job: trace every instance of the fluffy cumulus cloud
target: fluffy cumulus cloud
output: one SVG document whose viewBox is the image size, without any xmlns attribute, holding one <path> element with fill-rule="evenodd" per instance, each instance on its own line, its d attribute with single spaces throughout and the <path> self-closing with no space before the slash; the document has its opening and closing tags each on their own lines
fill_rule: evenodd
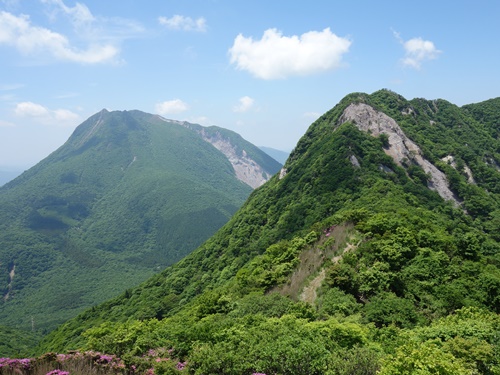
<svg viewBox="0 0 500 375">
<path fill-rule="evenodd" d="M 423 62 L 430 60 L 436 59 L 439 55 L 442 52 L 436 48 L 433 42 L 428 40 L 424 40 L 419 37 L 404 41 L 401 37 L 399 33 L 395 32 L 394 31 L 394 35 L 403 46 L 405 53 L 405 57 L 401 59 L 403 65 L 411 67 L 415 69 L 420 69 Z"/>
<path fill-rule="evenodd" d="M 25 15 L 17 16 L 1 10 L 0 15 L 0 44 L 10 46 L 15 48 L 20 52 L 25 55 L 48 54 L 56 59 L 81 63 L 92 64 L 112 61 L 117 55 L 119 51 L 116 47 L 110 44 L 92 44 L 88 48 L 83 50 L 75 48 L 71 45 L 68 39 L 63 35 L 45 28 L 32 25 L 29 16 Z"/>
<path fill-rule="evenodd" d="M 34 121 L 44 124 L 53 125 L 75 125 L 80 119 L 79 115 L 67 109 L 61 109 L 51 110 L 44 106 L 43 105 L 31 102 L 19 102 L 14 109 L 14 113 L 19 117 L 29 118 Z"/>
<path fill-rule="evenodd" d="M 166 101 L 159 103 L 157 103 L 155 107 L 156 113 L 161 114 L 159 115 L 177 114 L 185 111 L 189 108 L 187 104 L 181 100 L 179 99 L 173 99 L 175 100 Z"/>
<path fill-rule="evenodd" d="M 49 110 L 45 107 L 39 104 L 38 104 L 31 102 L 22 102 L 17 104 L 14 111 L 18 116 L 37 117 L 44 117 L 49 115 Z"/>
<path fill-rule="evenodd" d="M 179 15 L 175 15 L 171 18 L 163 17 L 159 17 L 158 20 L 160 24 L 170 29 L 177 30 L 192 31 L 201 32 L 205 32 L 207 28 L 206 21 L 203 17 L 197 19 L 193 19 L 190 17 Z"/>
<path fill-rule="evenodd" d="M 322 31 L 311 31 L 298 36 L 285 36 L 279 31 L 275 29 L 267 29 L 260 40 L 255 40 L 251 37 L 246 37 L 240 34 L 235 39 L 233 45 L 229 50 L 230 60 L 238 69 L 248 71 L 257 78 L 266 79 L 278 79 L 296 75 L 308 75 L 334 69 L 341 66 L 343 55 L 349 51 L 351 41 L 346 38 L 338 37 L 327 28 Z"/>
<path fill-rule="evenodd" d="M 244 96 L 239 99 L 238 104 L 233 107 L 233 111 L 236 112 L 240 112 L 240 113 L 249 111 L 254 105 L 254 99 L 248 96 Z"/>
</svg>

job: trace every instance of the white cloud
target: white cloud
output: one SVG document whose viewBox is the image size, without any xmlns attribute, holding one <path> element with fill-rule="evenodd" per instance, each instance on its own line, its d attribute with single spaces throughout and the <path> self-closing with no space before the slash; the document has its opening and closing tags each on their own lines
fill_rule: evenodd
<svg viewBox="0 0 500 375">
<path fill-rule="evenodd" d="M 160 24 L 170 29 L 177 30 L 204 32 L 207 30 L 206 20 L 202 17 L 195 20 L 189 17 L 184 16 L 180 15 L 175 15 L 171 18 L 163 17 L 159 17 L 158 20 Z"/>
<path fill-rule="evenodd" d="M 44 117 L 49 115 L 49 110 L 45 107 L 39 104 L 38 104 L 31 102 L 22 102 L 17 104 L 15 110 L 14 109 L 15 114 L 19 116 L 36 117 Z"/>
<path fill-rule="evenodd" d="M 14 113 L 20 117 L 31 118 L 33 121 L 48 125 L 75 125 L 80 119 L 79 115 L 71 111 L 64 109 L 51 110 L 44 106 L 33 102 L 20 102 L 15 106 Z"/>
<path fill-rule="evenodd" d="M 92 44 L 85 50 L 79 50 L 70 45 L 69 40 L 63 35 L 45 28 L 32 25 L 29 16 L 26 15 L 16 16 L 3 10 L 0 14 L 0 44 L 11 46 L 15 48 L 24 55 L 48 54 L 57 59 L 67 61 L 91 64 L 114 61 L 119 52 L 118 48 L 110 44 Z"/>
<path fill-rule="evenodd" d="M 342 56 L 348 52 L 351 43 L 349 39 L 339 37 L 332 33 L 328 27 L 321 32 L 311 31 L 298 36 L 283 36 L 281 32 L 275 29 L 269 29 L 264 32 L 262 39 L 254 41 L 251 37 L 247 38 L 240 34 L 235 39 L 233 45 L 229 50 L 230 60 L 238 69 L 248 71 L 257 78 L 266 79 L 279 79 L 294 75 L 309 75 L 341 67 Z"/>
<path fill-rule="evenodd" d="M 436 59 L 442 51 L 437 49 L 432 41 L 424 40 L 419 37 L 404 41 L 401 37 L 399 33 L 393 31 L 394 35 L 403 46 L 405 51 L 405 57 L 401 59 L 402 64 L 416 69 L 420 69 L 423 62 L 430 60 Z"/>
<path fill-rule="evenodd" d="M 233 111 L 236 112 L 246 112 L 250 110 L 254 105 L 254 99 L 248 96 L 245 96 L 240 98 L 238 104 L 233 107 Z"/>
<path fill-rule="evenodd" d="M 174 114 L 180 113 L 185 111 L 189 108 L 187 104 L 181 100 L 179 99 L 173 99 L 175 100 L 166 101 L 159 103 L 156 104 L 155 109 L 157 113 L 161 115 Z"/>
</svg>

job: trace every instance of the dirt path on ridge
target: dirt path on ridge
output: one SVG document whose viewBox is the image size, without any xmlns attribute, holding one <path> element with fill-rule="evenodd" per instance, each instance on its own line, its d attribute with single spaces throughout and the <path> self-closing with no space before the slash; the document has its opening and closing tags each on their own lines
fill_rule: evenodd
<svg viewBox="0 0 500 375">
<path fill-rule="evenodd" d="M 312 304 L 314 303 L 317 297 L 317 291 L 319 287 L 320 287 L 326 276 L 326 272 L 325 268 L 322 268 L 318 275 L 312 280 L 310 282 L 307 286 L 305 286 L 299 298 L 301 301 L 306 302 Z M 341 259 L 344 254 L 354 249 L 359 245 L 348 243 L 342 253 L 332 258 L 332 263 L 335 264 Z"/>
</svg>

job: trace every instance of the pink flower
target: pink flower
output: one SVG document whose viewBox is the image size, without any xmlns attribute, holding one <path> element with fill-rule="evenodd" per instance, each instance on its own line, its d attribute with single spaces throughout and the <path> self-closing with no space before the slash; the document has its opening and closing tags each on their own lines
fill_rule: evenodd
<svg viewBox="0 0 500 375">
<path fill-rule="evenodd" d="M 183 370 L 187 363 L 185 362 L 178 362 L 176 366 L 177 370 Z"/>
</svg>

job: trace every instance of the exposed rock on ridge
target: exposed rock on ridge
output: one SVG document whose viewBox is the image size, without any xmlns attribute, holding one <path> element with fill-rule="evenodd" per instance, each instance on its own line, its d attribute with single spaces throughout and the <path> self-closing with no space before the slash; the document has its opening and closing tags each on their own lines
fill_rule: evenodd
<svg viewBox="0 0 500 375">
<path fill-rule="evenodd" d="M 272 176 L 261 168 L 261 166 L 248 156 L 244 149 L 241 155 L 238 155 L 236 148 L 229 140 L 225 138 L 218 131 L 214 135 L 206 133 L 205 129 L 201 129 L 200 134 L 204 140 L 210 143 L 226 156 L 233 167 L 237 178 L 248 185 L 255 189 L 256 188 L 262 185 L 269 180 Z"/>
<path fill-rule="evenodd" d="M 233 167 L 237 178 L 254 189 L 262 185 L 270 179 L 272 175 L 264 170 L 257 162 L 247 155 L 247 153 L 243 149 L 240 156 L 235 146 L 231 143 L 229 139 L 224 137 L 220 132 L 210 133 L 205 130 L 202 126 L 194 126 L 186 121 L 168 120 L 158 115 L 160 119 L 180 125 L 195 131 L 202 137 L 202 139 L 211 144 L 226 156 Z"/>
<path fill-rule="evenodd" d="M 447 179 L 444 173 L 423 157 L 421 150 L 417 145 L 406 136 L 401 128 L 395 120 L 384 113 L 376 110 L 372 107 L 363 103 L 353 103 L 346 108 L 340 118 L 339 123 L 351 122 L 361 130 L 369 133 L 375 137 L 385 133 L 388 137 L 389 147 L 384 150 L 398 165 L 402 165 L 405 159 L 413 162 L 421 167 L 430 177 L 428 184 L 429 188 L 438 192 L 443 199 L 451 201 L 458 205 L 459 202 L 449 187 Z"/>
</svg>

